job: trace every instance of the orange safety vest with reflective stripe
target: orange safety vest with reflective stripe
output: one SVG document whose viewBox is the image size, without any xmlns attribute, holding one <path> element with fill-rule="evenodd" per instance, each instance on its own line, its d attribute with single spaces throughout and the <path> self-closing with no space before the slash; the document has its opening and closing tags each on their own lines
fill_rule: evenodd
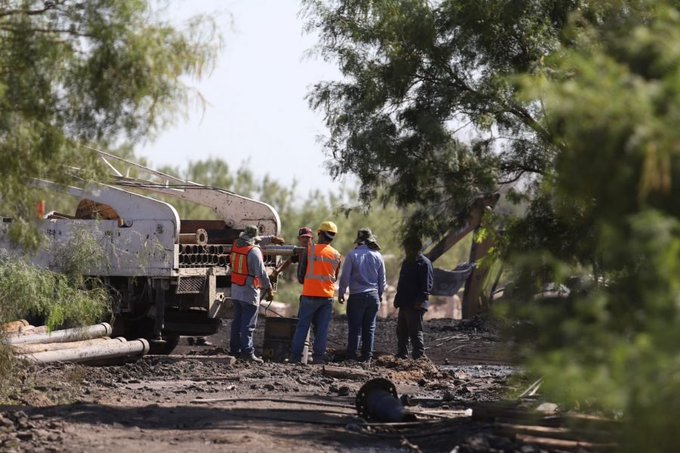
<svg viewBox="0 0 680 453">
<path fill-rule="evenodd" d="M 253 277 L 253 284 L 255 288 L 261 288 L 259 278 L 255 277 L 249 274 L 247 257 L 251 250 L 258 246 L 250 245 L 241 247 L 237 246 L 237 242 L 234 242 L 232 246 L 230 257 L 231 267 L 231 283 L 241 286 L 245 286 L 248 277 L 251 276 Z"/>
<path fill-rule="evenodd" d="M 303 286 L 302 295 L 305 296 L 327 298 L 333 298 L 335 290 L 336 272 L 341 260 L 341 254 L 329 244 L 316 244 L 308 248 L 307 255 L 307 266 Z"/>
</svg>

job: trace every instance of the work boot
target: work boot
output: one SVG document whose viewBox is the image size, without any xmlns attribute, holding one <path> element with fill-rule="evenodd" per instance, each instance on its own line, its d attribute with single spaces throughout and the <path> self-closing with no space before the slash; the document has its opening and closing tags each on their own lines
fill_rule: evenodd
<svg viewBox="0 0 680 453">
<path fill-rule="evenodd" d="M 259 364 L 263 364 L 264 363 L 263 359 L 260 358 L 253 354 L 249 355 L 247 355 L 243 357 L 244 362 L 245 361 L 252 362 Z"/>
</svg>

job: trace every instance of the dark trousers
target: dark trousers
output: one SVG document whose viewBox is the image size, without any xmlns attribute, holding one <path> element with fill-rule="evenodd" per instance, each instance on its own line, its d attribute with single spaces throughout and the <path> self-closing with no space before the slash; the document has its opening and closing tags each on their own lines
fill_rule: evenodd
<svg viewBox="0 0 680 453">
<path fill-rule="evenodd" d="M 423 319 L 424 311 L 408 307 L 400 307 L 399 311 L 396 331 L 398 343 L 398 347 L 397 356 L 404 358 L 408 357 L 409 340 L 412 348 L 412 358 L 417 359 L 424 356 L 424 348 Z"/>
<path fill-rule="evenodd" d="M 373 352 L 377 313 L 379 308 L 380 302 L 377 292 L 365 292 L 367 293 L 350 294 L 347 304 L 348 336 L 347 359 L 356 359 L 356 352 L 361 339 L 361 360 L 371 360 Z"/>
</svg>

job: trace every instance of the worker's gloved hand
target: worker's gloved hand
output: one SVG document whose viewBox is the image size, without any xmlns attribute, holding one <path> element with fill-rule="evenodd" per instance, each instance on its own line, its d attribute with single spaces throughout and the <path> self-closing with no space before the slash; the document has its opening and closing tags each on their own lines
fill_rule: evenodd
<svg viewBox="0 0 680 453">
<path fill-rule="evenodd" d="M 345 300 L 344 296 L 339 296 L 338 301 L 340 304 L 344 304 Z"/>
<path fill-rule="evenodd" d="M 285 241 L 283 237 L 273 236 L 271 239 L 271 243 L 277 245 L 281 245 L 285 244 Z"/>
<path fill-rule="evenodd" d="M 269 302 L 273 301 L 274 297 L 274 291 L 270 288 L 269 287 L 266 291 L 264 299 Z"/>
</svg>

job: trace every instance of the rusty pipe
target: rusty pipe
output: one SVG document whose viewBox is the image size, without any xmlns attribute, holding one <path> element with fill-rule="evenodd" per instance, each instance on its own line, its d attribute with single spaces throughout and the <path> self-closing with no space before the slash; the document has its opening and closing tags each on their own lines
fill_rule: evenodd
<svg viewBox="0 0 680 453">
<path fill-rule="evenodd" d="M 102 344 L 92 345 L 79 348 L 40 352 L 32 354 L 26 354 L 19 357 L 31 362 L 45 363 L 62 362 L 85 362 L 95 360 L 101 360 L 115 358 L 123 358 L 140 357 L 149 352 L 149 344 L 147 340 L 143 339 L 139 339 L 128 341 L 119 337 L 105 342 Z"/>
<path fill-rule="evenodd" d="M 63 342 L 69 342 L 97 338 L 111 335 L 112 331 L 111 325 L 107 323 L 101 323 L 95 325 L 77 328 L 58 330 L 47 333 L 41 334 L 17 336 L 7 337 L 6 342 L 11 345 L 22 344 L 50 343 Z"/>
<path fill-rule="evenodd" d="M 193 233 L 179 233 L 179 244 L 192 244 L 207 245 L 209 239 L 207 231 L 203 228 L 199 228 Z"/>
</svg>

